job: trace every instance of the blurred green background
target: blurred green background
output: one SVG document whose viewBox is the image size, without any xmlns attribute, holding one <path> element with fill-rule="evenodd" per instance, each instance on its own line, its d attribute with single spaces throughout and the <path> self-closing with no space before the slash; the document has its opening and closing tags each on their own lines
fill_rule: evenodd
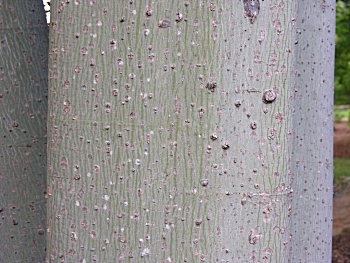
<svg viewBox="0 0 350 263">
<path fill-rule="evenodd" d="M 350 105 L 350 42 L 349 44 L 350 36 L 350 1 L 337 1 L 336 6 L 336 49 L 335 72 L 335 104 L 339 105 L 345 104 Z"/>
<path fill-rule="evenodd" d="M 335 85 L 334 104 L 335 102 L 334 115 L 335 127 L 334 131 L 336 136 L 340 133 L 340 129 L 344 130 L 344 125 L 350 126 L 350 1 L 336 1 L 336 44 L 335 67 Z M 346 156 L 346 154 L 337 154 L 343 150 L 336 148 L 339 147 L 350 147 L 346 143 L 338 146 L 335 139 L 334 175 L 334 180 L 336 188 L 340 184 L 350 185 L 350 156 Z M 350 134 L 345 134 L 341 136 L 347 136 L 350 142 Z"/>
</svg>

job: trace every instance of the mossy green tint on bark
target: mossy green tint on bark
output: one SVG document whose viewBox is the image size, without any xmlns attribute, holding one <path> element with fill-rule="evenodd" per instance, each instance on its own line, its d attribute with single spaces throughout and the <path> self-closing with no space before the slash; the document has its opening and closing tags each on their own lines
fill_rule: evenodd
<svg viewBox="0 0 350 263">
<path fill-rule="evenodd" d="M 49 168 L 48 241 L 47 262 L 298 262 L 330 262 L 331 200 L 331 119 L 327 119 L 331 112 L 334 20 L 331 2 L 325 11 L 320 3 L 311 0 L 303 5 L 313 10 L 312 16 L 303 12 L 296 1 L 260 1 L 258 17 L 251 23 L 242 1 L 81 1 L 53 1 L 52 6 L 49 57 L 49 89 L 48 162 Z M 306 48 L 309 35 L 318 36 L 327 48 L 317 52 L 313 46 Z M 322 123 L 322 128 L 312 125 L 307 136 L 303 132 L 307 124 L 301 117 L 306 115 L 311 124 Z M 306 178 L 309 197 L 299 202 L 305 186 L 298 181 Z M 324 82 L 320 82 L 321 65 L 312 64 L 319 59 L 325 66 Z M 318 159 L 302 164 L 305 169 L 300 174 L 298 163 L 310 157 Z M 302 252 L 298 239 L 311 235 Z M 301 111 L 296 90 L 303 95 L 303 105 L 310 105 Z M 311 70 L 306 77 L 302 67 L 310 64 Z M 330 95 L 321 103 L 315 101 L 320 95 Z M 318 84 L 325 86 L 321 93 L 316 89 Z M 300 40 L 300 29 L 304 25 L 302 35 L 306 42 Z M 319 165 L 327 168 L 314 173 Z M 306 209 L 312 208 L 313 214 L 306 215 Z M 296 224 L 301 217 L 305 225 Z M 321 131 L 312 137 L 312 131 Z"/>
<path fill-rule="evenodd" d="M 45 201 L 46 179 L 46 130 L 47 108 L 47 83 L 48 29 L 41 0 L 2 0 L 0 6 L 0 142 L 0 262 L 20 263 L 44 262 L 46 254 L 46 210 Z"/>
</svg>

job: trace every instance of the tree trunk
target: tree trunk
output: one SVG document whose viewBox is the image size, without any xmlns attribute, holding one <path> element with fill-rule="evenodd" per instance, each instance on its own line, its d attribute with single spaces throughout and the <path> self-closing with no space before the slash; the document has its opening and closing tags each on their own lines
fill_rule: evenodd
<svg viewBox="0 0 350 263">
<path fill-rule="evenodd" d="M 0 53 L 0 114 L 1 118 L 0 133 L 0 213 L 1 217 L 0 226 L 0 262 L 44 262 L 46 254 L 45 250 L 46 244 L 45 234 L 46 226 L 46 210 L 44 194 L 46 187 L 46 153 L 47 85 L 48 29 L 41 0 L 31 1 L 10 0 L 12 1 L 0 1 L 0 30 L 1 34 Z"/>
<path fill-rule="evenodd" d="M 331 254 L 333 54 L 334 44 L 334 5 L 333 1 L 252 1 L 92 1 L 52 2 L 49 63 L 49 96 L 48 261 L 79 262 L 330 262 Z"/>
</svg>

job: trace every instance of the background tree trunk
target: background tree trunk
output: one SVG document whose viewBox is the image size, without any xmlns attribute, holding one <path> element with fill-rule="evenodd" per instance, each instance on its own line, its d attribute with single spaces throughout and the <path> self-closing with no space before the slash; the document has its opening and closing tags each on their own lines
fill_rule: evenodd
<svg viewBox="0 0 350 263">
<path fill-rule="evenodd" d="M 0 262 L 41 262 L 45 261 L 46 233 L 46 210 L 44 194 L 46 187 L 46 150 L 47 78 L 48 28 L 41 0 L 33 1 L 10 0 L 12 1 L 0 1 L 0 100 L 0 213 L 1 217 L 0 224 Z"/>
<path fill-rule="evenodd" d="M 51 17 L 49 77 L 49 150 L 48 261 L 87 262 L 330 262 L 331 251 L 333 54 L 334 42 L 334 1 L 279 1 L 267 0 L 260 2 L 260 14 L 257 9 L 258 1 L 225 1 L 93 1 L 52 2 Z"/>
<path fill-rule="evenodd" d="M 297 21 L 296 26 L 295 55 L 293 64 L 294 84 L 291 88 L 290 108 L 291 132 L 289 157 L 291 161 L 291 185 L 294 190 L 290 208 L 290 220 L 289 224 L 291 240 L 289 262 L 331 262 L 332 222 L 333 166 L 333 112 L 335 28 L 335 1 L 329 0 L 308 2 L 298 1 L 296 17 Z"/>
</svg>

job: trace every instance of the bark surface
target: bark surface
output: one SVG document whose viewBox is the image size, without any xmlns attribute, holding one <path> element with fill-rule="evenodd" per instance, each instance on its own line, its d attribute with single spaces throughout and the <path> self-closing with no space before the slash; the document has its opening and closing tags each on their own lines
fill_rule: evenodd
<svg viewBox="0 0 350 263">
<path fill-rule="evenodd" d="M 48 261 L 89 262 L 329 262 L 331 257 L 333 55 L 334 45 L 334 2 L 326 1 L 254 1 L 92 1 L 56 1 L 52 3 L 49 64 L 49 150 Z"/>
<path fill-rule="evenodd" d="M 29 262 L 44 262 L 46 255 L 46 233 L 46 210 L 44 194 L 46 187 L 46 149 L 47 87 L 48 28 L 41 0 L 33 1 L 12 0 L 10 1 L 0 1 L 0 120 L 0 248 L 0 262 Z"/>
</svg>

